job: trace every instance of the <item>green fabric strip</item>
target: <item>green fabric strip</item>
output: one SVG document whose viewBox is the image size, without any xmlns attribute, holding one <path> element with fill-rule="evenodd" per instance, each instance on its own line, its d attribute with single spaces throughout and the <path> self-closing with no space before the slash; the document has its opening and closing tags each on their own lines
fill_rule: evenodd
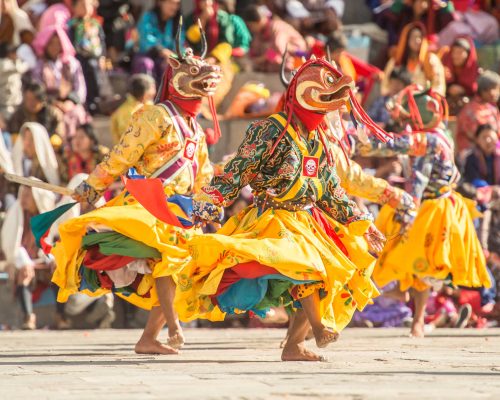
<svg viewBox="0 0 500 400">
<path fill-rule="evenodd" d="M 158 250 L 138 241 L 125 236 L 117 232 L 103 232 L 99 233 L 91 233 L 83 237 L 82 244 L 82 248 L 87 248 L 98 244 L 100 253 L 104 255 L 110 255 L 114 254 L 138 258 L 161 258 L 161 254 Z"/>
</svg>

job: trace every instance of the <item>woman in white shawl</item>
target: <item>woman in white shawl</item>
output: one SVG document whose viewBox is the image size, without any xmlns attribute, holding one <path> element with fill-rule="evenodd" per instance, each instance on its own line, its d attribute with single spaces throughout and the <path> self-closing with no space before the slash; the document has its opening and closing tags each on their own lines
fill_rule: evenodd
<svg viewBox="0 0 500 400">
<path fill-rule="evenodd" d="M 18 194 L 18 198 L 7 212 L 1 232 L 1 247 L 5 255 L 8 264 L 16 268 L 14 276 L 16 288 L 16 297 L 22 309 L 24 318 L 22 326 L 23 329 L 36 329 L 36 317 L 33 311 L 33 307 L 30 288 L 35 276 L 35 267 L 50 267 L 51 262 L 36 245 L 35 238 L 30 227 L 30 219 L 34 216 L 49 211 L 61 205 L 74 201 L 69 197 L 64 197 L 56 205 L 56 196 L 51 192 L 40 189 L 21 186 Z M 80 214 L 80 206 L 76 205 L 64 215 L 53 225 L 46 241 L 53 243 L 59 224 L 70 218 L 74 218 Z M 68 327 L 64 312 L 64 304 L 57 302 L 55 326 L 60 329 Z M 72 179 L 68 186 L 72 190 L 86 178 L 87 174 L 78 174 Z"/>
<path fill-rule="evenodd" d="M 30 218 L 38 214 L 52 210 L 55 206 L 55 195 L 51 192 L 39 189 L 21 186 L 19 190 L 18 199 L 7 211 L 1 232 L 1 245 L 8 264 L 15 267 L 15 272 L 14 276 L 16 288 L 16 297 L 23 312 L 23 329 L 36 329 L 36 319 L 33 309 L 30 287 L 35 277 L 35 268 L 43 266 L 49 261 L 37 247 L 35 240 L 30 228 Z"/>
<path fill-rule="evenodd" d="M 12 152 L 13 165 L 15 174 L 22 176 L 33 176 L 43 181 L 56 185 L 60 185 L 60 178 L 58 162 L 47 131 L 42 125 L 36 122 L 25 122 L 22 126 Z"/>
</svg>

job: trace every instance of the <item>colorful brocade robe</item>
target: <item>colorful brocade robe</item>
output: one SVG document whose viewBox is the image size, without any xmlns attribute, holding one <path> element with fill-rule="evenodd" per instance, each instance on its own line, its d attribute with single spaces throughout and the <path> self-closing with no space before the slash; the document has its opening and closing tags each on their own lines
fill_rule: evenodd
<svg viewBox="0 0 500 400">
<path fill-rule="evenodd" d="M 276 146 L 272 155 L 271 150 L 286 125 L 286 115 L 282 112 L 265 119 L 254 121 L 247 130 L 246 135 L 235 156 L 226 163 L 222 174 L 214 177 L 210 186 L 203 188 L 204 195 L 196 196 L 202 200 L 206 199 L 219 206 L 227 206 L 235 200 L 243 187 L 248 185 L 252 186 L 256 202 L 264 207 L 272 201 L 297 205 L 316 205 L 331 217 L 343 224 L 370 219 L 371 215 L 361 213 L 354 202 L 350 201 L 342 187 L 334 165 L 330 165 L 318 131 L 309 132 L 307 140 L 290 124 L 286 133 Z"/>
<path fill-rule="evenodd" d="M 126 174 L 130 168 L 134 168 L 138 174 L 147 178 L 156 177 L 163 179 L 166 194 L 188 194 L 198 190 L 209 182 L 213 174 L 213 169 L 209 161 L 208 151 L 203 130 L 193 118 L 185 119 L 179 113 L 173 103 L 167 102 L 155 105 L 146 105 L 134 113 L 130 126 L 122 136 L 119 142 L 89 176 L 86 182 L 98 192 L 102 192 L 108 188 L 111 183 L 121 176 Z"/>
</svg>

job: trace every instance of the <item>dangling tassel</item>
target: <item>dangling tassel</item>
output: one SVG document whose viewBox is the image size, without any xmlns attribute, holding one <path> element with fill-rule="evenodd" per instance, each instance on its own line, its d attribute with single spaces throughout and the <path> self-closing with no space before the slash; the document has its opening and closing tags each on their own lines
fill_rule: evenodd
<svg viewBox="0 0 500 400">
<path fill-rule="evenodd" d="M 377 138 L 383 142 L 386 142 L 393 137 L 391 135 L 374 123 L 359 104 L 356 99 L 351 89 L 349 92 L 351 106 L 355 116 L 357 116 L 362 123 L 368 128 L 370 132 L 374 134 Z"/>
<path fill-rule="evenodd" d="M 214 125 L 214 143 L 217 143 L 221 136 L 221 131 L 218 119 L 215 105 L 214 100 L 212 96 L 211 95 L 208 99 L 209 109 L 210 109 Z"/>
</svg>

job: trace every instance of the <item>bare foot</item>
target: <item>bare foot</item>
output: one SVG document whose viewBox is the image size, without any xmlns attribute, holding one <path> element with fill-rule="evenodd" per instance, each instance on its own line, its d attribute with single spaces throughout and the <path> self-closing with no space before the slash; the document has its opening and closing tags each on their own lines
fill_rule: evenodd
<svg viewBox="0 0 500 400">
<path fill-rule="evenodd" d="M 161 354 L 163 355 L 178 354 L 178 350 L 166 345 L 164 345 L 157 340 L 151 341 L 140 339 L 135 346 L 135 353 L 140 354 Z"/>
<path fill-rule="evenodd" d="M 183 347 L 185 343 L 185 341 L 184 337 L 181 332 L 178 332 L 168 337 L 167 344 L 171 347 L 175 349 L 179 349 Z"/>
<path fill-rule="evenodd" d="M 425 337 L 424 336 L 424 323 L 419 321 L 413 321 L 411 328 L 410 337 L 421 338 Z"/>
<path fill-rule="evenodd" d="M 282 353 L 281 357 L 282 361 L 326 361 L 325 357 L 318 355 L 306 349 L 302 343 L 297 345 L 286 345 Z"/>
<path fill-rule="evenodd" d="M 318 348 L 323 348 L 327 347 L 330 343 L 337 341 L 339 336 L 339 333 L 332 330 L 328 328 L 324 327 L 321 331 L 317 332 L 314 333 L 315 338 L 316 340 L 316 344 Z"/>
</svg>

